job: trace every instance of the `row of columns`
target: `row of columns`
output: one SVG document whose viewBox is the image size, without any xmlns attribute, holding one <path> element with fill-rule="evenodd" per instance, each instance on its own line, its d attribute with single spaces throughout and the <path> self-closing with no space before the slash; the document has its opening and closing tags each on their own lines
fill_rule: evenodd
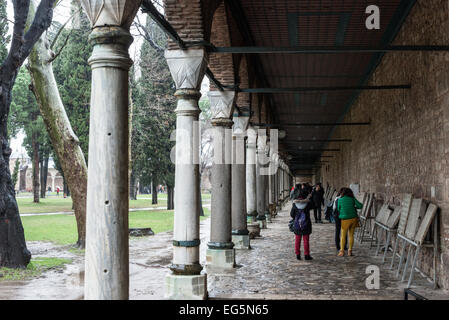
<svg viewBox="0 0 449 320">
<path fill-rule="evenodd" d="M 129 32 L 130 25 L 142 1 L 120 1 L 80 0 L 94 28 L 89 38 L 94 47 L 89 63 L 92 68 L 92 77 L 86 235 L 85 284 L 85 299 L 129 299 L 128 186 L 128 72 L 132 62 L 127 51 L 133 39 Z M 276 150 L 269 150 L 265 135 L 257 135 L 256 128 L 248 128 L 249 115 L 234 110 L 235 92 L 209 92 L 213 118 L 212 123 L 214 131 L 214 163 L 212 167 L 211 231 L 206 257 L 206 265 L 228 269 L 235 268 L 235 249 L 250 249 L 247 221 L 258 223 L 260 228 L 264 228 L 271 217 L 269 206 L 279 208 L 291 183 L 287 166 L 277 157 Z M 167 50 L 165 56 L 176 87 L 177 105 L 176 109 L 175 204 L 173 243 L 173 258 L 169 273 L 166 278 L 166 297 L 170 299 L 205 299 L 207 295 L 207 277 L 200 262 L 200 240 L 199 217 L 200 208 L 199 141 L 198 119 L 200 111 L 198 101 L 201 96 L 200 87 L 208 61 L 206 51 L 202 49 Z"/>
</svg>

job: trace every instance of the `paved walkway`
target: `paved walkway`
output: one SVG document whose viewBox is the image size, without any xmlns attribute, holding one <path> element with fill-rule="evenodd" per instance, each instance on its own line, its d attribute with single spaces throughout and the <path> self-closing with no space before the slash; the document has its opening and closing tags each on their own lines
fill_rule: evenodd
<svg viewBox="0 0 449 320">
<path fill-rule="evenodd" d="M 403 299 L 403 292 L 406 282 L 402 283 L 394 278 L 394 271 L 389 270 L 390 257 L 383 266 L 380 257 L 374 257 L 375 249 L 370 250 L 368 243 L 360 244 L 356 242 L 354 246 L 354 256 L 337 257 L 334 242 L 334 235 L 335 225 L 330 223 L 318 224 L 313 224 L 313 230 L 310 240 L 312 261 L 297 260 L 294 251 L 294 234 L 288 230 L 289 210 L 292 204 L 287 204 L 273 222 L 268 224 L 268 228 L 261 231 L 262 238 L 251 240 L 252 250 L 237 250 L 236 255 L 236 263 L 241 266 L 234 272 L 226 274 L 208 274 L 208 290 L 211 298 L 256 299 Z M 365 273 L 368 265 L 377 265 L 380 269 L 380 288 L 376 290 L 368 290 L 364 282 L 369 275 Z M 414 287 L 425 296 L 441 297 L 449 299 L 449 295 L 443 296 L 436 296 L 431 284 L 418 273 L 415 273 Z"/>
<path fill-rule="evenodd" d="M 294 243 L 294 235 L 288 230 L 289 212 L 291 205 L 287 204 L 275 219 L 261 233 L 262 237 L 251 240 L 252 250 L 236 250 L 236 261 L 239 266 L 233 272 L 218 274 L 209 273 L 207 281 L 210 299 L 403 299 L 404 284 L 395 279 L 394 274 L 387 266 L 382 266 L 380 257 L 373 257 L 374 250 L 369 248 L 369 244 L 355 244 L 353 257 L 337 257 L 333 242 L 334 224 L 313 224 L 313 232 L 311 236 L 311 247 L 312 261 L 296 260 L 293 247 Z M 56 270 L 45 273 L 42 277 L 29 281 L 16 281 L 0 282 L 0 299 L 83 299 L 83 281 L 84 257 L 67 252 L 68 246 L 58 247 L 49 243 L 35 242 L 28 242 L 28 246 L 35 257 L 42 256 L 70 257 L 75 261 L 63 270 Z M 130 299 L 164 299 L 164 282 L 172 257 L 172 232 L 163 232 L 154 236 L 130 239 Z M 418 293 L 434 299 L 449 299 L 449 295 L 441 290 L 435 291 L 427 280 L 417 272 L 414 285 Z M 368 265 L 376 265 L 380 267 L 380 290 L 368 290 L 365 285 L 365 270 Z M 201 234 L 200 261 L 204 265 L 210 229 L 210 219 L 201 220 Z"/>
</svg>

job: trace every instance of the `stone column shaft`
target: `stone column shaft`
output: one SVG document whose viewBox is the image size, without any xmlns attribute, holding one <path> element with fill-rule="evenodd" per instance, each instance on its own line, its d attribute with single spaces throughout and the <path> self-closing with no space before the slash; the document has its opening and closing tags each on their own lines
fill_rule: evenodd
<svg viewBox="0 0 449 320">
<path fill-rule="evenodd" d="M 214 161 L 211 171 L 212 178 L 211 219 L 211 227 L 209 248 L 218 249 L 231 249 L 233 246 L 231 239 L 231 164 L 230 157 L 232 153 L 231 131 L 232 121 L 230 120 L 217 122 L 212 120 L 214 127 L 214 153 L 215 155 L 220 147 L 223 153 L 220 164 Z"/>
<path fill-rule="evenodd" d="M 91 106 L 90 110 L 89 157 L 87 198 L 86 237 L 85 283 L 85 299 L 100 299 L 105 300 L 128 299 L 129 295 L 128 220 L 128 157 L 123 155 L 128 155 L 128 71 L 133 61 L 129 58 L 127 50 L 132 38 L 128 31 L 120 28 L 101 27 L 94 29 L 89 38 L 94 45 L 92 56 L 89 60 L 92 70 Z M 107 40 L 113 40 L 116 44 L 109 44 Z"/>
<path fill-rule="evenodd" d="M 211 200 L 211 219 L 210 240 L 206 254 L 207 265 L 213 269 L 231 269 L 235 267 L 235 258 L 234 245 L 232 241 L 231 206 L 232 201 L 231 196 L 231 178 L 232 148 L 232 132 L 231 128 L 233 123 L 231 119 L 234 106 L 235 93 L 230 91 L 210 91 L 208 95 L 210 101 L 212 116 L 214 156 L 211 172 L 212 193 Z"/>
<path fill-rule="evenodd" d="M 257 134 L 251 127 L 248 131 L 248 135 L 246 151 L 246 207 L 247 215 L 253 222 L 257 216 L 257 212 L 256 181 L 256 144 Z"/>
<path fill-rule="evenodd" d="M 246 175 L 245 152 L 246 147 L 245 142 L 246 129 L 249 121 L 249 116 L 243 116 L 236 112 L 233 118 L 234 122 L 233 133 L 232 166 L 232 240 L 236 249 L 249 249 L 250 245 L 249 232 L 247 228 L 246 195 Z"/>
<path fill-rule="evenodd" d="M 259 141 L 260 137 L 258 137 L 257 149 L 256 178 L 257 210 L 258 214 L 256 220 L 259 222 L 261 229 L 266 228 L 267 199 L 267 175 L 268 163 L 266 163 L 266 146 Z"/>
<path fill-rule="evenodd" d="M 176 86 L 177 107 L 175 111 L 176 115 L 176 143 L 175 174 L 173 252 L 173 259 L 170 268 L 171 272 L 165 278 L 165 297 L 169 299 L 205 299 L 207 295 L 206 275 L 201 273 L 202 267 L 199 261 L 200 257 L 199 249 L 200 243 L 199 214 L 200 210 L 199 205 L 200 180 L 199 173 L 199 136 L 198 117 L 200 112 L 198 101 L 201 96 L 200 87 L 207 64 L 207 55 L 203 49 L 191 49 L 187 50 L 169 50 L 165 51 L 165 57 Z"/>
<path fill-rule="evenodd" d="M 87 197 L 85 275 L 84 299 L 109 300 L 128 299 L 129 295 L 128 196 L 128 99 L 128 72 L 132 62 L 128 53 L 128 49 L 133 39 L 129 32 L 129 28 L 140 5 L 140 1 L 119 0 L 115 1 L 81 0 L 81 4 L 86 12 L 91 24 L 92 30 L 88 40 L 93 44 L 93 52 L 88 61 L 92 69 L 91 106 L 90 110 L 89 159 Z"/>
</svg>

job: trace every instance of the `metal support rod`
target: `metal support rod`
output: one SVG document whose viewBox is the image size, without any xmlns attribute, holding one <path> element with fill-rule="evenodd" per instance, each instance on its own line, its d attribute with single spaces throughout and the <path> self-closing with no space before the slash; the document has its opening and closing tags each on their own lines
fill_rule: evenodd
<svg viewBox="0 0 449 320">
<path fill-rule="evenodd" d="M 304 150 L 298 149 L 287 149 L 288 151 L 301 152 L 314 152 L 331 151 L 335 152 L 342 151 L 339 149 L 302 149 Z"/>
<path fill-rule="evenodd" d="M 411 89 L 411 84 L 399 84 L 397 85 L 388 85 L 366 86 L 362 86 L 358 85 L 354 86 L 327 86 L 305 87 L 279 88 L 235 88 L 238 92 L 257 93 L 294 93 L 299 92 L 322 91 L 329 91 L 362 90 L 383 90 L 406 89 Z"/>
<path fill-rule="evenodd" d="M 413 258 L 410 275 L 409 280 L 407 286 L 407 288 L 410 288 L 411 284 L 413 280 L 415 269 L 416 264 L 417 260 L 421 248 L 419 245 L 415 250 L 415 254 Z"/>
<path fill-rule="evenodd" d="M 449 51 L 449 46 L 445 45 L 390 45 L 388 46 L 375 47 L 373 46 L 303 46 L 281 47 L 262 47 L 252 46 L 230 47 L 207 47 L 208 52 L 219 53 L 228 53 L 251 54 L 257 53 L 262 54 L 316 54 L 321 53 L 325 54 L 334 53 L 376 53 L 399 52 L 444 51 Z"/>
<path fill-rule="evenodd" d="M 411 245 L 406 242 L 405 243 L 404 247 L 406 247 L 408 244 L 408 250 L 407 257 L 406 259 L 404 268 L 403 273 L 401 280 L 402 283 L 405 279 L 407 272 L 408 267 L 410 263 L 412 249 L 413 249 L 412 245 Z"/>
<path fill-rule="evenodd" d="M 250 124 L 254 126 L 265 127 L 269 127 L 290 126 L 313 126 L 317 127 L 328 126 L 360 126 L 371 125 L 371 122 L 331 122 L 327 123 L 280 123 L 272 124 L 256 123 L 252 123 Z"/>
<path fill-rule="evenodd" d="M 158 25 L 164 32 L 169 37 L 177 44 L 180 49 L 185 50 L 188 48 L 188 44 L 182 40 L 176 31 L 172 26 L 165 18 L 154 6 L 150 0 L 143 0 L 141 7 L 143 12 L 148 14 Z M 206 75 L 213 84 L 221 91 L 225 90 L 224 89 L 223 85 L 215 78 L 211 70 L 207 66 L 206 71 Z M 197 46 L 199 44 L 194 44 Z"/>
<path fill-rule="evenodd" d="M 352 142 L 352 139 L 311 139 L 309 140 L 282 140 L 282 143 L 310 143 L 317 142 L 315 143 L 326 142 Z"/>
<path fill-rule="evenodd" d="M 382 259 L 382 263 L 386 262 L 385 261 L 389 246 L 389 245 L 391 238 L 391 232 L 390 230 L 386 230 L 387 234 L 385 245 L 385 249 L 384 254 Z"/>
</svg>

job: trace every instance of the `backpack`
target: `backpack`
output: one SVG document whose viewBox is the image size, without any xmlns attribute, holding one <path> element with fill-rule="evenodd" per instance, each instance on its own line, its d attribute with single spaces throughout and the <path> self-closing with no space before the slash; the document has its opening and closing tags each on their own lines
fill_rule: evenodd
<svg viewBox="0 0 449 320">
<path fill-rule="evenodd" d="M 304 210 L 298 209 L 297 210 L 296 214 L 295 219 L 294 218 L 292 229 L 293 227 L 293 232 L 296 234 L 301 234 L 307 227 L 306 215 Z"/>
</svg>

